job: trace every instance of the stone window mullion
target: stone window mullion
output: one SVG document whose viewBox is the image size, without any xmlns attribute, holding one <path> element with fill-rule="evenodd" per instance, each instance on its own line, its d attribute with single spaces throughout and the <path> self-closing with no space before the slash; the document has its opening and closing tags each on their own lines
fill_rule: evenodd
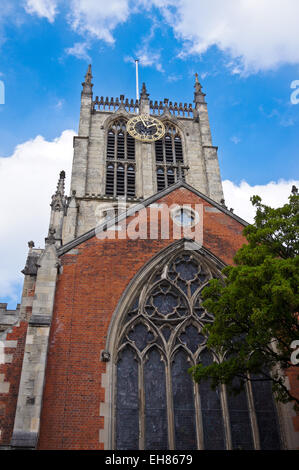
<svg viewBox="0 0 299 470">
<path fill-rule="evenodd" d="M 139 391 L 138 389 L 139 405 L 139 450 L 144 450 L 145 448 L 145 402 L 144 379 L 144 362 L 143 358 L 139 361 L 138 368 L 138 383 Z"/>
<path fill-rule="evenodd" d="M 200 400 L 199 387 L 197 383 L 194 383 L 194 397 L 195 401 L 196 419 L 197 440 L 198 451 L 199 450 L 204 450 L 204 445 L 203 426 L 202 415 L 201 411 Z"/>
<path fill-rule="evenodd" d="M 117 170 L 118 172 L 117 168 L 117 164 L 118 166 L 117 160 L 115 160 L 114 167 L 114 192 L 113 196 L 116 197 L 117 195 Z"/>
<path fill-rule="evenodd" d="M 226 449 L 228 450 L 232 450 L 232 445 L 231 428 L 230 421 L 228 404 L 227 399 L 227 393 L 226 386 L 222 384 L 220 387 L 220 393 L 222 409 L 223 421 L 224 425 L 225 435 Z"/>
<path fill-rule="evenodd" d="M 260 442 L 258 426 L 257 418 L 255 410 L 254 401 L 251 382 L 247 381 L 246 385 L 246 389 L 248 400 L 249 413 L 251 422 L 253 437 L 255 450 L 259 450 L 261 449 Z"/>
<path fill-rule="evenodd" d="M 175 436 L 174 423 L 173 400 L 172 386 L 171 369 L 171 361 L 169 357 L 167 358 L 166 371 L 166 385 L 167 407 L 168 430 L 168 434 L 169 450 L 174 450 L 175 448 Z"/>
</svg>

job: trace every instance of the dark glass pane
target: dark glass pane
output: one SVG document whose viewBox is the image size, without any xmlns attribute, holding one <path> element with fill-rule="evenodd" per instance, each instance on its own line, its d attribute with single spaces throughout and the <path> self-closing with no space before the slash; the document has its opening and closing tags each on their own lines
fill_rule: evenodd
<svg viewBox="0 0 299 470">
<path fill-rule="evenodd" d="M 106 194 L 109 195 L 114 195 L 114 166 L 110 164 L 107 166 L 106 175 Z"/>
<path fill-rule="evenodd" d="M 125 187 L 124 182 L 125 184 L 124 174 L 124 170 L 123 166 L 118 166 L 117 171 L 117 195 L 124 195 L 125 193 Z"/>
<path fill-rule="evenodd" d="M 117 158 L 120 159 L 124 159 L 125 155 L 124 142 L 124 134 L 123 132 L 119 132 L 117 136 Z"/>
<path fill-rule="evenodd" d="M 134 197 L 135 195 L 135 168 L 131 166 L 129 166 L 127 170 L 127 196 Z"/>
<path fill-rule="evenodd" d="M 116 449 L 121 450 L 127 450 L 139 449 L 139 411 L 138 388 L 138 364 L 134 357 L 134 353 L 128 346 L 122 352 L 119 360 L 117 364 L 117 387 L 116 410 Z"/>
<path fill-rule="evenodd" d="M 171 185 L 174 184 L 175 180 L 174 170 L 172 169 L 168 169 L 167 172 L 167 183 L 169 187 Z"/>
<path fill-rule="evenodd" d="M 183 164 L 183 153 L 182 144 L 181 140 L 179 136 L 176 136 L 174 141 L 175 145 L 175 150 L 176 162 L 182 162 Z"/>
<path fill-rule="evenodd" d="M 129 332 L 128 337 L 131 340 L 135 342 L 135 344 L 140 351 L 142 351 L 153 338 L 154 337 L 152 333 L 148 330 L 144 324 L 140 324 L 135 325 L 133 329 Z"/>
<path fill-rule="evenodd" d="M 155 142 L 155 148 L 156 158 L 156 162 L 163 162 L 163 144 L 162 140 L 159 140 Z"/>
<path fill-rule="evenodd" d="M 204 443 L 204 449 L 209 450 L 223 450 L 226 448 L 225 443 L 225 435 L 222 411 L 220 393 L 218 387 L 215 391 L 211 389 L 210 380 L 204 380 L 199 385 L 199 391 L 202 415 Z M 206 366 L 212 363 L 213 359 L 211 353 L 205 349 L 200 356 L 200 361 Z"/>
<path fill-rule="evenodd" d="M 165 138 L 165 148 L 166 162 L 169 163 L 174 163 L 174 159 L 172 147 L 172 140 L 170 135 L 166 135 Z"/>
<path fill-rule="evenodd" d="M 168 341 L 170 337 L 171 333 L 171 331 L 170 327 L 166 326 L 165 327 L 164 326 L 162 330 L 161 330 L 164 337 L 166 341 Z"/>
<path fill-rule="evenodd" d="M 276 450 L 281 448 L 277 413 L 273 398 L 271 383 L 263 381 L 262 382 L 256 381 L 258 382 L 252 382 L 252 388 L 254 400 L 254 404 L 257 418 L 260 439 L 261 450 Z"/>
<path fill-rule="evenodd" d="M 173 313 L 174 313 L 175 308 L 180 304 L 178 304 L 179 300 L 178 298 L 171 294 L 160 294 L 156 296 L 155 295 L 153 302 L 154 305 L 157 309 L 159 313 L 163 315 L 167 315 Z"/>
<path fill-rule="evenodd" d="M 135 139 L 131 136 L 128 133 L 127 135 L 127 158 L 130 160 L 134 160 L 135 158 Z"/>
<path fill-rule="evenodd" d="M 240 393 L 241 394 L 235 395 L 227 393 L 231 429 L 232 443 L 233 449 L 237 449 L 246 450 L 254 448 L 253 443 L 251 424 L 249 414 L 247 398 L 247 394 L 245 390 Z M 235 385 L 237 385 L 237 379 L 235 379 Z"/>
<path fill-rule="evenodd" d="M 168 433 L 166 392 L 165 373 L 165 368 L 164 363 L 161 359 L 160 353 L 156 350 L 151 350 L 148 355 L 148 359 L 144 366 L 145 396 L 145 449 L 161 450 L 168 449 Z"/>
<path fill-rule="evenodd" d="M 176 270 L 180 276 L 180 278 L 186 281 L 188 281 L 194 279 L 197 275 L 198 270 L 198 266 L 190 262 L 186 262 L 182 261 L 176 265 Z"/>
<path fill-rule="evenodd" d="M 148 315 L 159 318 L 177 318 L 188 315 L 188 308 L 186 303 L 182 296 L 167 282 L 164 281 L 158 284 L 152 293 L 149 297 L 145 305 L 145 310 Z"/>
<path fill-rule="evenodd" d="M 172 378 L 173 400 L 174 417 L 175 437 L 175 450 L 188 450 L 197 449 L 196 427 L 195 418 L 195 413 L 193 385 L 192 379 L 188 371 L 191 365 L 187 360 L 187 356 L 181 349 L 175 356 L 172 366 Z"/>
<path fill-rule="evenodd" d="M 114 159 L 115 157 L 115 136 L 114 132 L 110 130 L 108 133 L 107 144 L 107 158 Z"/>
<path fill-rule="evenodd" d="M 165 188 L 165 181 L 164 170 L 160 168 L 158 168 L 157 173 L 157 188 L 159 192 Z"/>
<path fill-rule="evenodd" d="M 192 353 L 196 352 L 200 344 L 202 344 L 205 340 L 204 336 L 200 334 L 199 333 L 196 327 L 190 324 L 180 336 L 180 340 L 187 346 Z"/>
</svg>

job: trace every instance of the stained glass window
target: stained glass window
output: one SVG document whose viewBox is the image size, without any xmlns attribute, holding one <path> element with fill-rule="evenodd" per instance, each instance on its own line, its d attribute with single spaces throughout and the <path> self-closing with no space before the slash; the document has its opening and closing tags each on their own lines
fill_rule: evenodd
<svg viewBox="0 0 299 470">
<path fill-rule="evenodd" d="M 251 401 L 247 389 L 237 396 L 229 395 L 224 385 L 213 391 L 209 380 L 195 385 L 187 369 L 201 361 L 205 366 L 217 360 L 217 356 L 205 346 L 207 340 L 202 328 L 213 320 L 213 316 L 205 310 L 202 304 L 201 292 L 211 279 L 221 275 L 218 269 L 212 261 L 193 251 L 181 251 L 168 257 L 150 276 L 123 318 L 117 339 L 115 413 L 116 422 L 114 444 L 116 449 L 182 450 L 201 449 L 253 449 L 258 441 L 262 449 L 279 449 L 280 442 L 276 412 L 270 390 L 255 381 Z M 258 432 L 253 425 L 255 416 L 258 426 Z M 254 440 L 254 432 L 258 434 Z"/>
</svg>

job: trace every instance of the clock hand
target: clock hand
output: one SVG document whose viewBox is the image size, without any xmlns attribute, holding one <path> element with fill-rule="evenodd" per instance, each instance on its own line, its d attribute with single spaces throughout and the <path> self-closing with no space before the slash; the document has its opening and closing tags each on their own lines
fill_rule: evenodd
<svg viewBox="0 0 299 470">
<path fill-rule="evenodd" d="M 144 126 L 147 128 L 147 126 L 144 121 L 142 117 L 140 115 L 140 118 Z"/>
</svg>

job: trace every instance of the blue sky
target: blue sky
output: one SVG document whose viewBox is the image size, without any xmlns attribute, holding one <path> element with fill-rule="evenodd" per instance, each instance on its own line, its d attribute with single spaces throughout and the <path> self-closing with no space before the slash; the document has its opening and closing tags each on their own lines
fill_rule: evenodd
<svg viewBox="0 0 299 470">
<path fill-rule="evenodd" d="M 42 244 L 49 217 L 49 196 L 55 189 L 57 171 L 71 164 L 71 131 L 77 132 L 80 102 L 81 85 L 88 63 L 93 63 L 94 95 L 135 97 L 135 69 L 131 59 L 140 57 L 140 82 L 145 81 L 151 98 L 155 100 L 169 99 L 180 102 L 193 102 L 194 73 L 198 71 L 207 99 L 214 145 L 219 145 L 219 158 L 222 177 L 226 182 L 225 191 L 229 203 L 238 209 L 239 215 L 245 217 L 250 194 L 259 190 L 273 206 L 286 201 L 286 190 L 294 180 L 298 180 L 298 142 L 299 104 L 291 103 L 291 83 L 299 79 L 299 43 L 297 22 L 299 7 L 297 0 L 248 0 L 240 1 L 200 0 L 111 0 L 107 2 L 103 0 L 33 0 L 13 1 L 3 8 L 0 21 L 0 78 L 5 86 L 5 103 L 0 105 L 0 184 L 2 180 L 2 220 L 10 220 L 22 201 L 27 201 L 33 213 L 30 219 L 21 218 L 25 208 L 20 209 L 18 224 L 12 224 L 19 237 L 12 236 L 9 230 L 0 229 L 1 247 L 6 246 L 6 253 L 2 253 L 2 272 L 0 267 L 0 298 L 14 305 L 20 293 L 21 277 L 13 273 L 23 267 L 27 249 L 27 235 Z M 248 199 L 240 206 L 240 194 Z M 43 174 L 45 168 L 49 168 L 46 181 Z M 37 202 L 36 187 L 40 190 Z"/>
</svg>

